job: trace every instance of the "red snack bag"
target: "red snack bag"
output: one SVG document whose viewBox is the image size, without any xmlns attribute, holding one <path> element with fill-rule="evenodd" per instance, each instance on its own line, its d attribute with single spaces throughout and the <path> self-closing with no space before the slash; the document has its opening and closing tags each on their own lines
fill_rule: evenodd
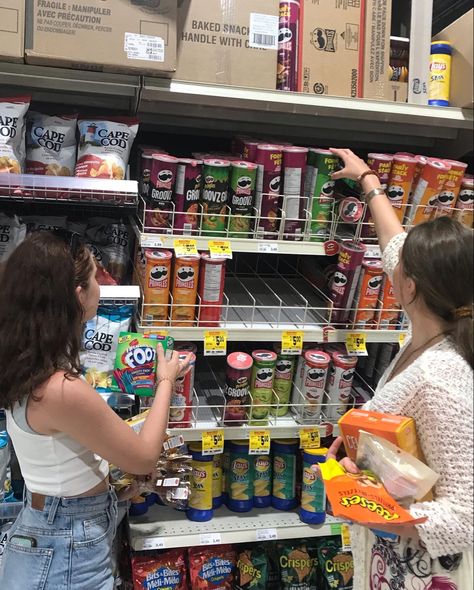
<svg viewBox="0 0 474 590">
<path fill-rule="evenodd" d="M 207 548 L 199 547 L 189 549 L 189 563 L 191 584 L 192 590 L 231 590 L 233 586 L 234 574 L 234 570 L 236 566 L 236 555 L 234 550 L 228 545 L 222 545 L 220 546 Z"/>
<path fill-rule="evenodd" d="M 132 577 L 134 586 L 134 590 L 153 590 L 157 589 L 176 590 L 189 590 L 186 579 L 186 570 L 184 549 L 177 549 L 164 552 L 160 554 L 146 555 L 136 555 L 132 556 Z"/>
</svg>

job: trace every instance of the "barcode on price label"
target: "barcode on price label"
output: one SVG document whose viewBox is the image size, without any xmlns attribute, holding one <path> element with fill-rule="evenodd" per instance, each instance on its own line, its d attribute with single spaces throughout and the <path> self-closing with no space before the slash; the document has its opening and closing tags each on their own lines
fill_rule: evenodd
<svg viewBox="0 0 474 590">
<path fill-rule="evenodd" d="M 124 50 L 126 53 L 128 59 L 137 60 L 142 60 L 164 62 L 165 58 L 165 46 L 164 39 L 156 36 L 144 35 L 126 32 L 124 39 Z"/>
<path fill-rule="evenodd" d="M 253 48 L 272 49 L 278 49 L 278 36 L 279 20 L 278 16 L 256 13 L 251 13 L 250 16 L 249 39 L 249 46 Z"/>
<path fill-rule="evenodd" d="M 261 253 L 278 253 L 278 245 L 277 243 L 265 242 L 262 242 L 258 243 L 258 252 Z"/>
<path fill-rule="evenodd" d="M 274 540 L 278 539 L 277 529 L 273 528 L 268 528 L 270 529 L 260 529 L 256 531 L 256 540 L 259 541 L 267 541 Z"/>
<path fill-rule="evenodd" d="M 222 540 L 221 539 L 221 534 L 219 533 L 208 533 L 204 534 L 200 534 L 200 545 L 208 545 L 221 544 Z"/>
<path fill-rule="evenodd" d="M 166 547 L 166 544 L 164 538 L 147 538 L 143 540 L 142 545 L 142 550 L 151 550 L 162 549 Z"/>
<path fill-rule="evenodd" d="M 141 246 L 145 248 L 161 248 L 164 246 L 163 239 L 161 238 L 150 235 L 143 235 L 141 238 Z"/>
</svg>

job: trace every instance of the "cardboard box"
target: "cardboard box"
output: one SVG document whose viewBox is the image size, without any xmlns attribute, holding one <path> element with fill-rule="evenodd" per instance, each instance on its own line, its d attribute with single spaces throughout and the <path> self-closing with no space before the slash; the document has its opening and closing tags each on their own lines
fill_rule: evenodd
<svg viewBox="0 0 474 590">
<path fill-rule="evenodd" d="M 361 71 L 364 57 L 363 46 L 364 32 L 365 0 L 304 0 L 300 43 L 302 59 L 299 88 L 303 92 L 314 94 L 322 94 L 352 97 L 356 98 L 361 92 Z"/>
<path fill-rule="evenodd" d="M 175 75 L 176 79 L 227 85 L 268 89 L 275 89 L 276 81 L 279 0 L 228 0 L 224 3 L 219 0 L 178 0 L 178 61 Z M 267 15 L 267 19 L 260 17 L 260 30 L 251 25 L 251 14 Z M 273 48 L 264 49 L 249 46 L 256 41 L 264 42 L 259 45 Z"/>
<path fill-rule="evenodd" d="M 365 23 L 363 68 L 361 72 L 361 91 L 358 96 L 369 99 L 393 100 L 394 93 L 391 87 L 389 70 L 390 62 L 390 42 L 392 7 L 392 0 L 365 0 Z"/>
<path fill-rule="evenodd" d="M 401 416 L 378 413 L 365 410 L 353 409 L 346 413 L 339 421 L 340 432 L 343 439 L 347 455 L 353 460 L 356 459 L 360 429 L 372 433 L 393 443 L 403 450 L 420 459 L 422 459 L 421 453 L 417 439 L 415 422 L 412 418 Z"/>
<path fill-rule="evenodd" d="M 25 0 L 0 0 L 0 58 L 6 61 L 22 62 L 24 59 L 24 37 L 25 15 Z"/>
<path fill-rule="evenodd" d="M 176 34 L 177 0 L 164 0 L 150 2 L 150 0 L 91 0 L 69 3 L 63 1 L 27 0 L 25 53 L 27 63 L 50 65 L 100 71 L 148 73 L 146 74 L 174 72 L 176 65 Z"/>
<path fill-rule="evenodd" d="M 467 108 L 474 109 L 473 83 L 473 29 L 474 9 L 471 10 L 447 27 L 437 35 L 434 40 L 442 40 L 451 42 L 453 47 L 450 94 L 450 105 L 456 107 Z"/>
<path fill-rule="evenodd" d="M 389 81 L 386 86 L 385 91 L 386 99 L 395 102 L 402 102 L 406 103 L 408 96 L 408 82 Z"/>
</svg>

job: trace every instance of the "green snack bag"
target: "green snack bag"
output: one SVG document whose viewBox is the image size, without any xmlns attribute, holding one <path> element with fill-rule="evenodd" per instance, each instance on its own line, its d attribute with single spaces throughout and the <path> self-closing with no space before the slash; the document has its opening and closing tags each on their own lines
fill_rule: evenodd
<svg viewBox="0 0 474 590">
<path fill-rule="evenodd" d="M 264 545 L 268 560 L 268 578 L 266 590 L 280 590 L 281 586 L 281 577 L 279 563 L 279 559 L 277 551 L 276 543 L 269 542 Z"/>
<path fill-rule="evenodd" d="M 282 590 L 320 590 L 320 586 L 318 583 L 318 565 L 317 548 L 311 543 L 304 541 L 291 541 L 284 543 L 279 543 L 277 546 L 282 584 Z"/>
<path fill-rule="evenodd" d="M 351 553 L 342 551 L 341 540 L 339 536 L 332 536 L 318 539 L 317 544 L 320 569 L 323 580 L 322 587 L 325 590 L 352 590 L 354 566 L 353 557 Z"/>
<path fill-rule="evenodd" d="M 256 546 L 241 549 L 237 557 L 237 563 L 236 572 L 233 590 L 268 590 L 268 558 L 264 550 Z"/>
<path fill-rule="evenodd" d="M 174 340 L 170 337 L 155 335 L 148 336 L 138 333 L 122 332 L 119 337 L 115 365 L 114 375 L 118 390 L 127 393 L 142 396 L 153 396 L 155 392 L 157 357 L 156 346 L 158 342 L 162 344 L 165 354 L 169 359 L 174 345 Z"/>
</svg>

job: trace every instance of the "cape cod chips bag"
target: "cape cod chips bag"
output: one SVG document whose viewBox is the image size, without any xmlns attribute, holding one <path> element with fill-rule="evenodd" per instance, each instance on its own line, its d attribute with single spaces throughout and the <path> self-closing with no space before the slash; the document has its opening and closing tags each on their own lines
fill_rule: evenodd
<svg viewBox="0 0 474 590">
<path fill-rule="evenodd" d="M 9 98 L 0 98 L 0 174 L 4 173 L 19 174 L 25 171 L 25 118 L 29 107 L 31 96 L 18 96 Z"/>
</svg>

